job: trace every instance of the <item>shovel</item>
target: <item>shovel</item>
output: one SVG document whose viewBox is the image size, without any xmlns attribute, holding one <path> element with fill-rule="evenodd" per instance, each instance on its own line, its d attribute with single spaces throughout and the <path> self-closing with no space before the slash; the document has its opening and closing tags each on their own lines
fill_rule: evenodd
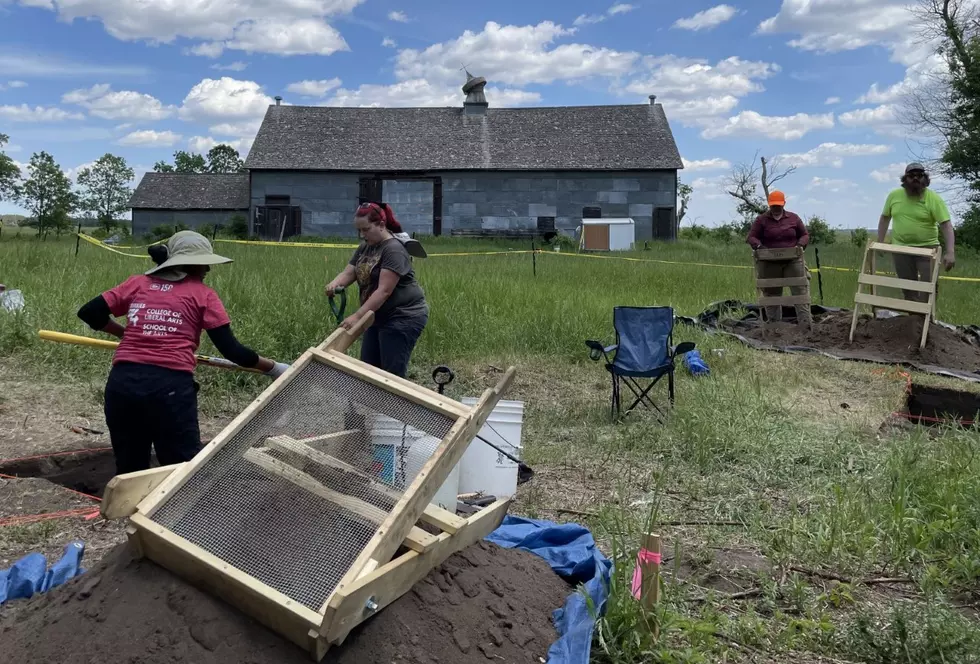
<svg viewBox="0 0 980 664">
<path fill-rule="evenodd" d="M 534 474 L 533 470 L 517 457 L 494 444 L 477 434 L 476 438 L 486 444 L 511 461 L 518 464 L 518 485 L 523 484 L 530 480 Z M 437 386 L 437 390 L 439 394 L 443 394 L 446 385 L 450 384 L 454 380 L 455 376 L 451 369 L 445 366 L 437 366 L 432 373 L 432 377 Z"/>
</svg>

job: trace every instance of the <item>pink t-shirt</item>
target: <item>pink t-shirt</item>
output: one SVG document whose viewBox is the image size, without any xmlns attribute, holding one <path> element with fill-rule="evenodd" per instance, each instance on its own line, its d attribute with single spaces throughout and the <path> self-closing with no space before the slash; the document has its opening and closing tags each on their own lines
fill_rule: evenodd
<svg viewBox="0 0 980 664">
<path fill-rule="evenodd" d="M 127 315 L 126 331 L 114 355 L 113 363 L 126 362 L 155 365 L 181 371 L 193 372 L 196 366 L 195 355 L 200 343 L 200 331 L 213 329 L 231 323 L 228 315 L 217 294 L 199 278 L 189 277 L 177 282 L 163 280 L 144 275 L 136 275 L 102 294 L 113 316 Z"/>
</svg>

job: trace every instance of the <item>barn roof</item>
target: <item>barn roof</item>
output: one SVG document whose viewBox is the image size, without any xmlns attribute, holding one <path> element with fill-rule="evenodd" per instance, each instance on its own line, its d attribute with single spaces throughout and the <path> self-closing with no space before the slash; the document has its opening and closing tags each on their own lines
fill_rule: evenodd
<svg viewBox="0 0 980 664">
<path fill-rule="evenodd" d="M 230 210 L 247 210 L 250 202 L 249 177 L 247 173 L 166 173 L 148 172 L 142 178 L 128 204 L 132 208 L 182 210 L 202 210 L 207 209 Z"/>
<path fill-rule="evenodd" d="M 497 170 L 585 170 L 682 169 L 683 164 L 661 103 L 634 105 L 509 108 L 487 108 L 481 113 L 468 112 L 464 107 L 428 108 L 362 108 L 279 105 L 269 107 L 245 164 L 248 169 L 374 171 Z"/>
</svg>

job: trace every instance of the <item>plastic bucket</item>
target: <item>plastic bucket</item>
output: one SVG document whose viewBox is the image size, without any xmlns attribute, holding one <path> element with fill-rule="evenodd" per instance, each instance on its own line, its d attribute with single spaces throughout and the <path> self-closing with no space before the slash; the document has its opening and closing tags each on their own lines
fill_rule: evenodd
<svg viewBox="0 0 980 664">
<path fill-rule="evenodd" d="M 458 493 L 469 493 L 480 492 L 500 498 L 509 498 L 516 494 L 518 478 L 518 464 L 476 437 L 470 444 L 460 462 Z M 516 457 L 520 460 L 524 405 L 522 401 L 501 401 L 494 408 L 478 435 Z M 464 397 L 460 402 L 472 406 L 478 402 L 478 398 Z"/>
<path fill-rule="evenodd" d="M 404 489 L 411 483 L 434 452 L 442 440 L 429 435 L 394 418 L 378 415 L 373 422 L 370 434 L 373 447 L 374 463 L 372 470 L 374 475 L 388 484 Z M 457 463 L 431 501 L 454 513 L 456 508 L 459 467 Z"/>
</svg>

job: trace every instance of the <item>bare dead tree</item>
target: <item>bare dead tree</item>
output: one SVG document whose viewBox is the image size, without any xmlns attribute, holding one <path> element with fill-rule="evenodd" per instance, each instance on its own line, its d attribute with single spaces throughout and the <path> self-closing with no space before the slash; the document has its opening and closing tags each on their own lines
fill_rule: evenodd
<svg viewBox="0 0 980 664">
<path fill-rule="evenodd" d="M 768 158 L 756 152 L 750 162 L 737 164 L 733 167 L 725 188 L 726 192 L 736 200 L 738 212 L 744 216 L 764 214 L 768 208 L 768 197 L 775 184 L 795 172 L 796 165 L 783 165 L 778 158 Z M 761 185 L 762 197 L 757 193 Z"/>
</svg>

